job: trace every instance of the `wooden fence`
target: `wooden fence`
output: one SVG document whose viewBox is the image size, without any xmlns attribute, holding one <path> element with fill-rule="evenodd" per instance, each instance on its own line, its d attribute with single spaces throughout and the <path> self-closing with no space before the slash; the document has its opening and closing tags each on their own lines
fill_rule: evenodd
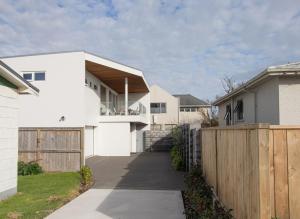
<svg viewBox="0 0 300 219">
<path fill-rule="evenodd" d="M 83 134 L 84 132 L 82 128 L 19 128 L 19 160 L 26 162 L 33 161 L 37 161 L 42 167 L 44 171 L 78 171 L 84 162 L 83 145 Z"/>
<path fill-rule="evenodd" d="M 261 124 L 256 125 L 252 125 L 223 128 L 214 128 L 202 129 L 202 140 L 201 144 L 202 150 L 202 164 L 204 175 L 209 184 L 213 187 L 216 194 L 222 203 L 228 208 L 233 210 L 233 215 L 235 218 L 242 219 L 246 218 L 253 219 L 259 218 L 264 219 L 275 217 L 282 219 L 295 219 L 300 217 L 300 127 L 272 126 Z"/>
</svg>

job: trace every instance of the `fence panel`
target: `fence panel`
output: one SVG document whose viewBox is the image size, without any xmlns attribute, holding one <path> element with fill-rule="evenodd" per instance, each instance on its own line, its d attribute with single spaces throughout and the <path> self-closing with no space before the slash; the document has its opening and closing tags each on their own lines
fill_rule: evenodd
<svg viewBox="0 0 300 219">
<path fill-rule="evenodd" d="M 236 218 L 268 218 L 275 217 L 283 219 L 292 219 L 299 218 L 300 210 L 300 127 L 290 126 L 271 126 L 263 124 L 223 128 L 214 128 L 202 129 L 202 140 L 201 144 L 202 150 L 202 166 L 204 175 L 208 183 L 214 188 L 215 192 L 222 203 L 228 208 L 233 209 L 233 216 Z"/>
<path fill-rule="evenodd" d="M 83 128 L 19 128 L 19 160 L 26 162 L 36 161 L 42 166 L 43 170 L 48 171 L 78 171 L 83 163 Z"/>
</svg>

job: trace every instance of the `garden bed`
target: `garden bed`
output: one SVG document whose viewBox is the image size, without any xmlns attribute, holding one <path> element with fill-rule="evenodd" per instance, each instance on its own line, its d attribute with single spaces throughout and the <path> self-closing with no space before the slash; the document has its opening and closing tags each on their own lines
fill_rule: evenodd
<svg viewBox="0 0 300 219">
<path fill-rule="evenodd" d="M 185 214 L 187 219 L 233 219 L 232 215 L 230 214 L 230 210 L 226 210 L 215 198 L 212 190 L 210 186 L 206 182 L 202 174 L 200 167 L 194 167 L 190 172 L 186 174 L 185 179 L 185 189 L 182 193 L 184 204 L 185 210 Z"/>
</svg>

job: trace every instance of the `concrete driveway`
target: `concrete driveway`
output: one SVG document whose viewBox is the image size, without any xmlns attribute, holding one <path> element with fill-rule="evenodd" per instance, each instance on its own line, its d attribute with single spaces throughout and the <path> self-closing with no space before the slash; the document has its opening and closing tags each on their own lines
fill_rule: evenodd
<svg viewBox="0 0 300 219">
<path fill-rule="evenodd" d="M 171 168 L 169 153 L 157 152 L 146 152 L 141 154 L 136 154 L 129 157 L 95 157 L 89 158 L 86 162 L 92 169 L 94 174 L 95 184 L 93 188 L 78 197 L 49 216 L 50 219 L 57 218 L 98 218 L 147 219 L 158 219 L 162 218 L 167 219 L 180 219 L 185 218 L 183 213 L 184 209 L 181 194 L 184 185 L 183 178 L 183 173 L 175 171 Z"/>
</svg>

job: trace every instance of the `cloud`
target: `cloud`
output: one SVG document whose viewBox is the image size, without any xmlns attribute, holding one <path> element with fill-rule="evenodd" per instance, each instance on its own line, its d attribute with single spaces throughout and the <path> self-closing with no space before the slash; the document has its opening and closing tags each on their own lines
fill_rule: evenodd
<svg viewBox="0 0 300 219">
<path fill-rule="evenodd" d="M 189 0 L 81 0 L 48 0 L 42 1 L 26 0 L 18 1 L 0 0 L 0 56 L 24 54 L 29 53 L 83 49 L 141 69 L 151 84 L 157 83 L 173 93 L 191 93 L 203 99 L 211 98 L 223 92 L 220 80 L 224 75 L 233 75 L 236 80 L 246 80 L 267 66 L 295 61 L 299 61 L 300 53 L 300 2 L 296 0 L 255 1 L 251 0 L 240 1 L 222 0 L 211 1 Z"/>
</svg>

